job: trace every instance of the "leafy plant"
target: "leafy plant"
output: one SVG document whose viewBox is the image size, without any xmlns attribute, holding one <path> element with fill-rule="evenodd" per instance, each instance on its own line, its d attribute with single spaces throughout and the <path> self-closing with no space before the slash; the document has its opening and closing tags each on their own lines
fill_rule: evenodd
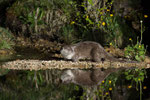
<svg viewBox="0 0 150 100">
<path fill-rule="evenodd" d="M 140 100 L 142 100 L 142 82 L 143 82 L 146 75 L 146 70 L 139 69 L 135 69 L 133 70 L 129 70 L 125 72 L 125 75 L 127 80 L 131 80 L 131 84 L 132 84 L 135 82 L 136 84 L 136 89 L 140 91 Z M 131 86 L 132 86 L 132 85 L 131 85 Z"/>
<path fill-rule="evenodd" d="M 13 36 L 11 34 L 8 30 L 1 27 L 0 28 L 0 49 L 11 49 L 14 44 L 13 40 Z"/>
<path fill-rule="evenodd" d="M 136 59 L 138 61 L 143 61 L 145 58 L 146 49 L 144 48 L 144 44 L 140 44 L 139 41 L 136 45 L 132 46 L 128 45 L 125 49 L 125 57 L 126 57 L 133 60 L 134 59 Z"/>
<path fill-rule="evenodd" d="M 110 75 L 104 80 L 102 82 L 99 86 L 99 89 L 96 93 L 99 99 L 102 98 L 100 99 L 104 100 L 104 98 L 108 100 L 109 99 L 111 98 L 110 93 L 113 89 L 114 88 L 115 88 L 116 81 L 117 81 L 120 74 L 113 73 Z"/>
<path fill-rule="evenodd" d="M 144 46 L 144 44 L 142 44 L 143 27 L 142 24 L 143 21 L 139 21 L 141 22 L 141 34 L 140 43 L 138 39 L 137 38 L 137 43 L 135 45 L 131 44 L 133 45 L 128 45 L 125 49 L 125 57 L 129 58 L 130 59 L 134 59 L 138 61 L 143 61 L 145 58 L 146 50 Z M 129 70 L 125 72 L 126 78 L 127 80 L 131 80 L 133 84 L 133 82 L 135 82 L 137 86 L 137 90 L 139 85 L 140 87 L 140 100 L 142 100 L 142 83 L 146 75 L 146 71 L 141 69 L 135 69 L 133 70 Z M 131 38 L 128 39 L 132 42 L 133 42 Z"/>
<path fill-rule="evenodd" d="M 43 82 L 44 82 L 42 73 L 39 71 L 35 72 L 37 71 L 27 71 L 27 79 L 32 81 L 33 85 L 34 83 L 37 89 L 39 85 L 43 84 Z"/>
<path fill-rule="evenodd" d="M 31 28 L 35 28 L 34 29 L 37 34 L 38 28 L 37 30 L 39 24 L 40 25 L 44 24 L 44 22 L 42 18 L 43 18 L 44 14 L 44 10 L 41 8 L 37 7 L 35 10 L 34 9 L 32 13 L 30 10 L 31 9 L 26 8 L 27 15 L 21 16 L 20 15 L 20 19 L 24 22 L 22 23 L 30 25 Z"/>
<path fill-rule="evenodd" d="M 0 49 L 11 49 L 11 45 L 6 41 L 5 40 L 1 40 L 0 43 Z"/>
<path fill-rule="evenodd" d="M 129 27 L 126 26 L 128 25 L 124 22 L 126 21 L 120 17 L 113 11 L 112 6 L 114 1 L 112 0 L 111 2 L 107 0 L 103 3 L 101 2 L 97 3 L 97 5 L 90 0 L 86 1 L 88 2 L 83 2 L 79 5 L 78 5 L 75 3 L 73 7 L 79 7 L 83 8 L 85 13 L 82 13 L 84 12 L 78 10 L 72 15 L 73 17 L 71 23 L 73 22 L 75 26 L 80 27 L 77 29 L 81 32 L 80 34 L 82 37 L 84 39 L 98 41 L 108 43 L 106 44 L 112 43 L 115 47 L 119 46 L 119 47 L 123 46 L 123 44 L 127 45 L 127 41 L 125 44 L 124 41 L 126 38 L 134 35 L 136 34 L 128 34 L 127 36 L 127 33 L 133 33 L 132 29 Z M 103 41 L 100 40 L 102 37 Z M 83 32 L 81 31 L 86 30 Z M 97 6 L 98 5 L 100 6 Z"/>
<path fill-rule="evenodd" d="M 128 80 L 132 80 L 132 83 L 134 80 L 137 84 L 141 81 L 142 83 L 146 74 L 146 71 L 145 70 L 137 69 L 133 69 L 135 70 L 131 70 L 125 71 L 126 79 Z"/>
<path fill-rule="evenodd" d="M 143 61 L 145 58 L 146 50 L 144 46 L 144 44 L 142 44 L 142 37 L 143 33 L 142 20 L 141 23 L 141 38 L 139 43 L 139 40 L 137 40 L 137 42 L 134 46 L 132 43 L 131 47 L 129 44 L 125 49 L 125 57 L 132 59 L 136 59 L 138 61 Z M 131 37 L 129 40 L 132 42 L 132 41 Z"/>
</svg>

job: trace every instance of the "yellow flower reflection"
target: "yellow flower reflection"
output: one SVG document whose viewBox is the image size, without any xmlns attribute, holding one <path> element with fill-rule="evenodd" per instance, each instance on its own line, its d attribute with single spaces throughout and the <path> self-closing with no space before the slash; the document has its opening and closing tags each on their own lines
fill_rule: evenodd
<svg viewBox="0 0 150 100">
<path fill-rule="evenodd" d="M 144 18 L 148 18 L 148 15 L 144 15 Z"/>
<path fill-rule="evenodd" d="M 107 92 L 104 94 L 108 95 L 110 93 Z"/>
<path fill-rule="evenodd" d="M 130 41 L 132 41 L 132 38 L 129 38 Z"/>
<path fill-rule="evenodd" d="M 146 85 L 145 87 L 144 85 L 143 89 L 147 89 Z"/>
<path fill-rule="evenodd" d="M 113 14 L 110 14 L 110 17 L 113 17 Z"/>
<path fill-rule="evenodd" d="M 111 80 L 109 80 L 109 84 L 111 84 Z"/>
<path fill-rule="evenodd" d="M 109 91 L 112 91 L 112 88 L 109 88 Z"/>
<path fill-rule="evenodd" d="M 106 82 L 104 81 L 103 79 L 102 83 Z"/>
<path fill-rule="evenodd" d="M 130 84 L 128 87 L 129 89 L 133 87 L 131 86 Z"/>
<path fill-rule="evenodd" d="M 111 9 L 107 9 L 108 13 L 110 10 Z"/>
</svg>

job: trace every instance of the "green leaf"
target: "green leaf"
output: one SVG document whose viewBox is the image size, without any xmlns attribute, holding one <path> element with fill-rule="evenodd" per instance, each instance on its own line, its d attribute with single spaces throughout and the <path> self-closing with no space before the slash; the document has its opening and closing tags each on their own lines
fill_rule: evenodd
<svg viewBox="0 0 150 100">
<path fill-rule="evenodd" d="M 130 73 L 126 72 L 125 71 L 125 75 L 128 75 Z"/>
<path fill-rule="evenodd" d="M 127 81 L 128 80 L 131 80 L 133 76 L 134 75 L 130 75 L 126 76 Z"/>
<path fill-rule="evenodd" d="M 145 53 L 145 51 L 139 51 L 139 55 L 144 55 Z"/>
<path fill-rule="evenodd" d="M 92 0 L 88 0 L 89 4 L 93 6 L 93 1 Z"/>
<path fill-rule="evenodd" d="M 137 61 L 141 61 L 140 57 L 137 55 L 136 54 L 135 58 Z"/>
</svg>

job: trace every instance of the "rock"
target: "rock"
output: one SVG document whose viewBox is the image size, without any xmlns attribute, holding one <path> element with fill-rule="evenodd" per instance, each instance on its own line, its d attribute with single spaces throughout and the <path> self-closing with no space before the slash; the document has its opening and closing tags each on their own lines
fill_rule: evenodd
<svg viewBox="0 0 150 100">
<path fill-rule="evenodd" d="M 2 55 L 7 54 L 7 51 L 3 50 L 0 50 L 0 54 Z"/>
<path fill-rule="evenodd" d="M 145 57 L 144 63 L 145 61 L 145 63 L 149 63 L 150 65 L 150 57 L 146 56 Z"/>
</svg>

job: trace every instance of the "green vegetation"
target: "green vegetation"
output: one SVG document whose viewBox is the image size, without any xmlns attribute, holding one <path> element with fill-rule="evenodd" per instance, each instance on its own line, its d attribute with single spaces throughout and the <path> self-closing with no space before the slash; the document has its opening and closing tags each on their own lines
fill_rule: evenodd
<svg viewBox="0 0 150 100">
<path fill-rule="evenodd" d="M 130 59 L 134 60 L 135 59 L 138 61 L 144 61 L 145 58 L 146 50 L 144 47 L 144 45 L 139 43 L 138 41 L 137 44 L 133 46 L 128 45 L 125 49 L 125 56 Z"/>
<path fill-rule="evenodd" d="M 143 89 L 142 81 L 143 83 L 145 76 L 146 78 L 146 71 L 143 69 L 144 70 L 140 69 L 135 69 L 133 70 L 129 70 L 125 72 L 126 78 L 126 79 L 131 81 L 131 85 L 129 86 L 134 86 L 135 83 L 136 85 L 137 92 L 138 90 L 140 93 L 140 100 L 142 100 L 142 87 Z"/>
<path fill-rule="evenodd" d="M 31 13 L 29 9 L 26 9 L 27 11 L 26 10 L 27 14 L 28 15 L 20 16 L 20 19 L 24 22 L 22 23 L 27 24 L 32 28 L 34 28 L 34 32 L 37 33 L 38 31 L 37 27 L 38 29 L 38 25 L 40 25 L 44 24 L 43 20 L 42 17 L 43 19 L 44 10 L 41 8 L 37 8 L 32 12 Z"/>
<path fill-rule="evenodd" d="M 79 5 L 75 2 L 69 3 L 71 7 L 72 5 L 74 9 L 75 8 L 78 7 L 78 6 L 83 8 L 84 10 L 84 12 L 80 11 L 76 11 L 75 13 L 71 14 L 73 17 L 70 23 L 70 24 L 78 27 L 78 33 L 80 33 L 80 36 L 77 37 L 79 37 L 83 40 L 92 40 L 100 42 L 105 42 L 105 44 L 107 44 L 111 43 L 117 47 L 117 46 L 122 47 L 120 46 L 126 45 L 130 42 L 126 40 L 128 39 L 126 38 L 133 37 L 133 38 L 136 36 L 133 31 L 131 27 L 130 27 L 126 24 L 125 19 L 122 18 L 117 15 L 112 9 L 113 1 L 112 2 L 104 1 L 104 3 L 103 5 L 100 1 L 99 5 L 103 6 L 100 8 L 97 6 L 93 4 L 91 0 L 86 1 L 90 4 L 86 5 L 86 2 L 84 2 L 80 5 Z M 67 14 L 68 15 L 67 17 L 69 20 L 70 16 Z M 75 3 L 74 4 L 74 5 L 71 4 Z M 90 9 L 88 8 L 91 7 Z M 94 11 L 89 11 L 92 10 Z"/>
<path fill-rule="evenodd" d="M 0 28 L 0 49 L 11 49 L 14 44 L 13 39 L 13 37 L 11 33 L 7 30 L 1 27 Z"/>
<path fill-rule="evenodd" d="M 20 26 L 23 28 L 20 30 L 15 30 L 17 34 L 18 31 L 25 36 L 30 33 L 29 37 L 33 34 L 46 34 L 50 36 L 57 35 L 61 32 L 61 33 L 60 37 L 64 37 L 64 40 L 71 43 L 77 42 L 83 40 L 93 40 L 98 42 L 105 43 L 105 45 L 111 43 L 117 47 L 117 46 L 121 47 L 126 45 L 129 43 L 128 38 L 131 37 L 133 38 L 131 39 L 135 39 L 136 34 L 133 34 L 134 32 L 131 27 L 127 26 L 126 19 L 121 17 L 114 11 L 112 7 L 114 2 L 113 0 L 111 2 L 107 0 L 102 3 L 103 2 L 97 2 L 93 3 L 93 1 L 89 0 L 86 2 L 79 2 L 72 0 L 57 0 L 53 1 L 43 0 L 36 1 L 28 0 L 19 0 L 14 3 L 10 9 L 8 9 L 8 16 L 12 14 L 13 12 L 14 16 L 11 16 L 15 18 L 17 17 L 16 21 L 21 21 Z M 72 36 L 72 38 L 67 38 L 70 37 L 70 33 Z"/>
<path fill-rule="evenodd" d="M 6 18 L 6 23 L 8 27 L 13 27 L 13 32 L 17 34 L 18 33 L 22 36 L 29 37 L 33 35 L 37 35 L 42 34 L 50 36 L 50 38 L 54 36 L 54 35 L 58 35 L 58 33 L 61 28 L 65 24 L 66 20 L 66 17 L 60 8 L 64 5 L 62 1 L 60 0 L 56 0 L 51 2 L 47 0 L 31 1 L 33 0 L 18 0 L 8 9 L 7 10 L 7 17 L 10 17 L 11 15 L 11 20 L 7 20 Z M 20 30 L 16 29 L 19 27 L 15 25 L 15 22 L 17 25 L 18 23 L 20 27 L 19 28 Z M 14 22 L 14 25 L 8 24 L 9 23 L 13 21 Z"/>
<path fill-rule="evenodd" d="M 125 57 L 129 58 L 130 59 L 134 60 L 134 59 L 138 61 L 144 61 L 146 53 L 146 49 L 145 48 L 143 43 L 142 45 L 143 32 L 143 28 L 142 24 L 143 24 L 141 20 L 141 36 L 140 40 L 137 40 L 137 42 L 134 46 L 132 43 L 131 47 L 129 44 L 125 49 Z M 140 100 L 142 100 L 142 82 L 143 82 L 146 75 L 146 71 L 141 69 L 133 69 L 135 70 L 130 70 L 125 72 L 126 78 L 127 80 L 131 80 L 133 84 L 133 82 L 135 82 L 137 86 L 136 85 L 137 89 L 137 90 L 141 91 L 140 92 Z M 130 41 L 133 42 L 132 39 L 133 38 L 129 38 Z M 139 87 L 139 89 L 138 89 L 138 85 Z"/>
<path fill-rule="evenodd" d="M 135 45 L 131 42 L 133 42 L 132 38 L 129 38 L 129 40 L 130 40 L 132 45 L 128 45 L 125 49 L 125 57 L 129 58 L 130 59 L 134 59 L 138 61 L 144 61 L 146 52 L 146 50 L 144 46 L 144 44 L 142 44 L 143 33 L 143 29 L 142 22 L 141 20 L 141 36 L 140 40 L 137 40 L 137 43 Z"/>
</svg>

